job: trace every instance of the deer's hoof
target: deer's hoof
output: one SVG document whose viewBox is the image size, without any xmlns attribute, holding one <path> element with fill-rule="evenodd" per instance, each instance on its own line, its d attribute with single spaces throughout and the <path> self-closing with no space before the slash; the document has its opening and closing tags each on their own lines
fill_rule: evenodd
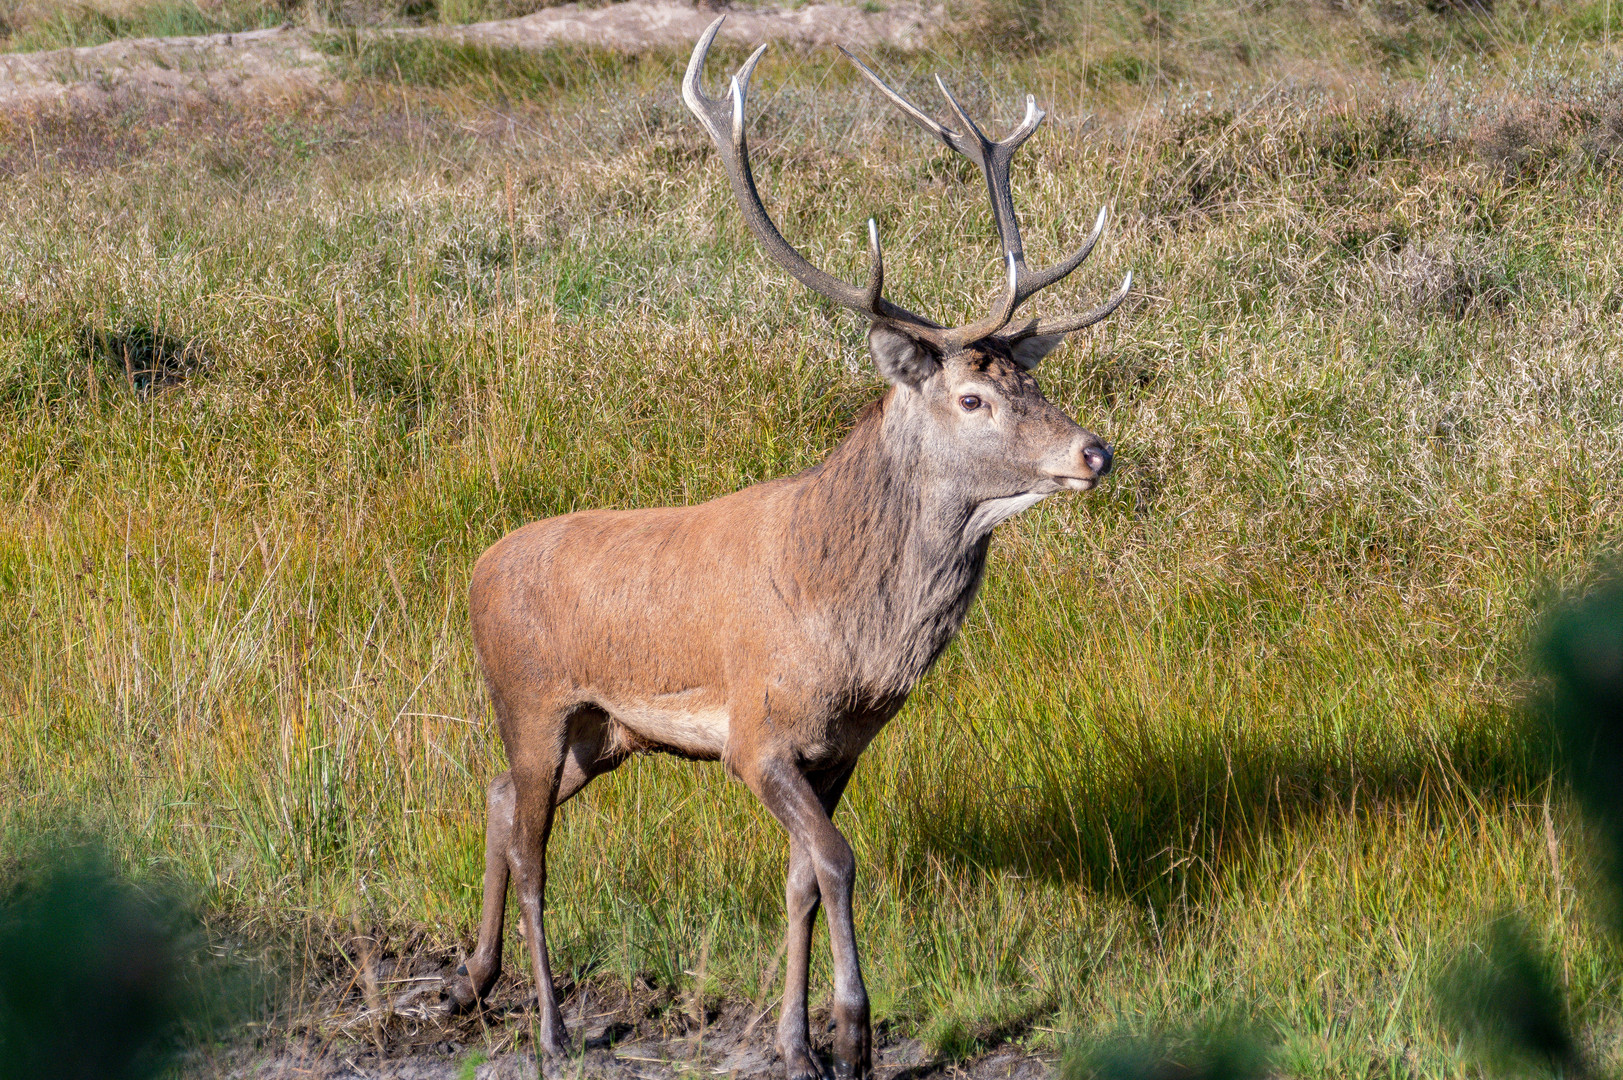
<svg viewBox="0 0 1623 1080">
<path fill-rule="evenodd" d="M 784 1062 L 786 1080 L 825 1080 L 825 1075 L 815 1059 L 806 1048 L 787 1052 L 779 1050 Z"/>
<path fill-rule="evenodd" d="M 441 1014 L 447 1017 L 458 1016 L 475 1010 L 481 1004 L 481 996 L 475 988 L 464 964 L 459 966 L 453 974 L 446 979 L 443 988 L 445 999 L 441 1006 Z"/>
<path fill-rule="evenodd" d="M 572 1056 L 566 1028 L 555 1013 L 550 1024 L 543 1023 L 539 1032 L 538 1049 L 543 1059 L 549 1062 L 559 1062 Z"/>
<path fill-rule="evenodd" d="M 834 1051 L 833 1070 L 835 1080 L 872 1080 L 873 1072 L 871 1049 L 871 1037 L 864 1029 L 857 1038 L 843 1038 L 837 1034 Z"/>
</svg>

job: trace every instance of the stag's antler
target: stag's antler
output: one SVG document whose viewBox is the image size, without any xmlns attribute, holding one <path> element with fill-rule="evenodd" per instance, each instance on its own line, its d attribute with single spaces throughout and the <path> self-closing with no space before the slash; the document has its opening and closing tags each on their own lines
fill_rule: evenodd
<svg viewBox="0 0 1623 1080">
<path fill-rule="evenodd" d="M 938 74 L 935 82 L 965 130 L 962 134 L 938 123 L 885 83 L 877 74 L 842 46 L 842 50 L 868 80 L 917 125 L 978 166 L 986 182 L 1007 270 L 1005 294 L 986 318 L 947 332 L 948 343 L 963 346 L 996 334 L 1006 340 L 1062 334 L 1087 327 L 1107 317 L 1125 300 L 1132 281 L 1129 271 L 1119 291 L 1106 304 L 1086 314 L 1045 321 L 1033 320 L 1011 332 L 1004 331 L 1017 308 L 1034 294 L 1068 276 L 1090 255 L 1104 230 L 1109 208 L 1101 207 L 1093 231 L 1070 257 L 1044 270 L 1032 272 L 1026 265 L 1021 233 L 1012 198 L 1010 168 L 1014 152 L 1033 134 L 1046 115 L 1027 94 L 1025 118 L 1004 140 L 990 141 L 953 95 Z"/>
<path fill-rule="evenodd" d="M 727 101 L 704 95 L 700 83 L 706 56 L 723 22 L 724 16 L 715 19 L 696 46 L 682 84 L 683 101 L 705 126 L 722 157 L 747 225 L 774 260 L 810 289 L 839 304 L 870 316 L 901 324 L 908 333 L 944 349 L 961 347 L 995 336 L 1009 343 L 1033 336 L 1059 336 L 1096 323 L 1111 314 L 1125 299 L 1132 282 L 1128 273 L 1119 292 L 1101 307 L 1085 314 L 1043 321 L 1032 320 L 1012 330 L 1006 329 L 1017 308 L 1032 295 L 1067 276 L 1087 258 L 1102 235 L 1108 212 L 1102 207 L 1091 235 L 1068 259 L 1035 273 L 1027 268 L 1009 180 L 1012 155 L 1046 117 L 1029 94 L 1025 120 L 1001 142 L 990 142 L 939 78 L 937 84 L 966 131 L 962 134 L 939 124 L 895 91 L 850 52 L 842 50 L 871 82 L 918 125 L 978 165 L 986 181 L 1007 269 L 1005 294 L 987 318 L 950 330 L 882 298 L 883 264 L 876 223 L 869 219 L 869 240 L 872 263 L 867 287 L 854 286 L 817 268 L 783 238 L 763 206 L 750 169 L 743 109 L 751 74 L 767 46 L 759 46 L 732 79 Z"/>
<path fill-rule="evenodd" d="M 868 220 L 871 266 L 867 286 L 857 287 L 816 268 L 782 236 L 762 204 L 750 167 L 744 117 L 745 101 L 752 72 L 767 46 L 761 45 L 732 78 L 726 100 L 708 97 L 701 88 L 701 78 L 707 54 L 726 16 L 719 17 L 710 25 L 695 47 L 682 84 L 683 101 L 704 124 L 722 158 L 747 225 L 772 258 L 809 289 L 839 304 L 875 319 L 881 318 L 904 324 L 911 333 L 940 345 L 945 344 L 943 327 L 883 298 L 883 259 L 875 220 Z"/>
</svg>

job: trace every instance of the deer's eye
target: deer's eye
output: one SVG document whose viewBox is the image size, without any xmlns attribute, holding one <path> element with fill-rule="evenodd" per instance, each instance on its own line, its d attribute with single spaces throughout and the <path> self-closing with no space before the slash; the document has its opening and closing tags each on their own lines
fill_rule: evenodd
<svg viewBox="0 0 1623 1080">
<path fill-rule="evenodd" d="M 964 395 L 959 398 L 959 403 L 962 409 L 967 412 L 972 411 L 982 407 L 983 403 L 982 399 L 974 395 Z"/>
</svg>

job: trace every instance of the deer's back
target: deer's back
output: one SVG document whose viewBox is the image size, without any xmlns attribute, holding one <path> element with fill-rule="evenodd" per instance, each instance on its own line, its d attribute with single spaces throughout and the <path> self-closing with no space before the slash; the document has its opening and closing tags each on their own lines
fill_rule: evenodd
<svg viewBox="0 0 1623 1080">
<path fill-rule="evenodd" d="M 769 679 L 785 694 L 825 697 L 844 674 L 815 639 L 816 624 L 774 580 L 783 556 L 782 530 L 792 478 L 761 484 L 698 506 L 615 511 L 591 510 L 538 521 L 513 531 L 485 552 L 476 565 L 469 593 L 474 645 L 497 703 L 532 701 L 596 704 L 624 726 L 628 745 L 670 749 L 696 757 L 721 757 L 727 745 L 730 697 L 737 685 Z"/>
</svg>

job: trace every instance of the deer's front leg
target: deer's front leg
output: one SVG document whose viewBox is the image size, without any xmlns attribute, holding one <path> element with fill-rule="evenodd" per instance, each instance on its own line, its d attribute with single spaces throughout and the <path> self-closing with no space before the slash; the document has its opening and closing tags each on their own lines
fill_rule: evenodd
<svg viewBox="0 0 1623 1080">
<path fill-rule="evenodd" d="M 865 1080 L 872 1075 L 872 1042 L 869 1004 L 860 969 L 854 930 L 852 899 L 856 864 L 849 844 L 832 823 L 829 813 L 843 788 L 848 771 L 821 794 L 792 761 L 769 758 L 737 771 L 790 834 L 793 849 L 788 893 L 790 916 L 787 985 L 780 1027 L 780 1048 L 790 1080 L 817 1074 L 806 1043 L 805 1001 L 806 957 L 815 910 L 803 870 L 796 878 L 796 854 L 809 863 L 819 898 L 827 910 L 834 972 L 835 1074 L 841 1080 Z"/>
<path fill-rule="evenodd" d="M 810 1051 L 807 1009 L 810 944 L 821 894 L 812 857 L 805 847 L 792 841 L 785 889 L 787 918 L 785 988 L 778 1029 L 777 1050 L 784 1063 L 789 1080 L 818 1080 L 821 1074 Z M 851 773 L 848 767 L 828 776 L 812 780 L 826 815 L 832 816 Z"/>
</svg>

